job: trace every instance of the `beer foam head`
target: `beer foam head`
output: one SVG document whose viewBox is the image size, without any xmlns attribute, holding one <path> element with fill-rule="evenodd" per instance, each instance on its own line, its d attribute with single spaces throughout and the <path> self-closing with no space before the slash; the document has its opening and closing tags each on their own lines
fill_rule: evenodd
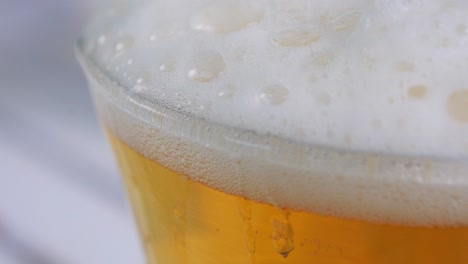
<svg viewBox="0 0 468 264">
<path fill-rule="evenodd" d="M 90 52 L 95 52 L 98 63 L 106 66 L 110 74 L 137 93 L 161 102 L 174 109 L 218 123 L 255 131 L 259 134 L 270 134 L 301 142 L 345 149 L 420 155 L 467 156 L 468 152 L 468 43 L 467 1 L 355 0 L 351 1 L 293 0 L 225 0 L 157 1 L 145 1 L 131 8 L 122 4 L 107 15 L 107 23 L 90 33 Z"/>
</svg>

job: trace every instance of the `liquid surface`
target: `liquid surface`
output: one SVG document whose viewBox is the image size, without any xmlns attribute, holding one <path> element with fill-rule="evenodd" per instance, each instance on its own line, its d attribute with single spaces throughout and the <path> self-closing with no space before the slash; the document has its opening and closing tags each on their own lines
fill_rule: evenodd
<svg viewBox="0 0 468 264">
<path fill-rule="evenodd" d="M 109 132 L 109 137 L 118 160 L 140 229 L 143 245 L 150 264 L 221 263 L 244 263 L 261 264 L 284 263 L 349 264 L 423 264 L 468 263 L 468 228 L 430 228 L 377 224 L 324 216 L 287 209 L 282 209 L 249 200 L 243 197 L 226 194 L 194 181 L 184 175 L 176 173 L 144 157 L 136 152 Z"/>
<path fill-rule="evenodd" d="M 85 53 L 133 94 L 139 94 L 179 111 L 224 125 L 255 131 L 259 134 L 274 134 L 294 141 L 343 149 L 371 151 L 375 152 L 458 158 L 468 158 L 468 76 L 466 72 L 468 65 L 468 2 L 463 0 L 440 1 L 374 0 L 329 1 L 317 0 L 155 0 L 119 5 L 102 15 L 84 36 Z"/>
</svg>

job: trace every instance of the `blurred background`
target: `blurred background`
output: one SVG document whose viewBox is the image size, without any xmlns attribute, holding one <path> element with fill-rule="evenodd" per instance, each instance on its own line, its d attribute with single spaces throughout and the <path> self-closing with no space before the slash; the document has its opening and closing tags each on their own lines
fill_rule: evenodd
<svg viewBox="0 0 468 264">
<path fill-rule="evenodd" d="M 82 28 L 98 5 L 103 5 L 102 1 L 79 0 L 0 0 L 0 264 L 65 264 L 144 263 L 132 217 L 129 212 L 116 167 L 93 111 L 85 80 L 74 56 L 73 45 Z"/>
</svg>

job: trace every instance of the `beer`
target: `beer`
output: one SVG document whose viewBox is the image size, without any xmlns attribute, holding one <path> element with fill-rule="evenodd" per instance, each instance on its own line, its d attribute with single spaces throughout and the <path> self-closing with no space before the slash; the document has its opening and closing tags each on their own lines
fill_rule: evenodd
<svg viewBox="0 0 468 264">
<path fill-rule="evenodd" d="M 149 263 L 342 263 L 466 263 L 468 259 L 468 227 L 422 227 L 368 222 L 329 216 L 325 216 L 284 207 L 277 207 L 220 191 L 193 180 L 189 176 L 175 172 L 148 159 L 109 133 L 109 137 L 119 162 L 138 223 Z"/>
<path fill-rule="evenodd" d="M 465 21 L 468 6 L 462 1 L 395 1 L 217 0 L 153 0 L 118 6 L 99 18 L 85 33 L 79 45 L 80 60 L 86 71 L 97 110 L 117 158 L 139 228 L 148 263 L 343 263 L 356 264 L 387 263 L 468 263 L 468 77 L 462 70 L 468 68 L 468 25 Z"/>
</svg>

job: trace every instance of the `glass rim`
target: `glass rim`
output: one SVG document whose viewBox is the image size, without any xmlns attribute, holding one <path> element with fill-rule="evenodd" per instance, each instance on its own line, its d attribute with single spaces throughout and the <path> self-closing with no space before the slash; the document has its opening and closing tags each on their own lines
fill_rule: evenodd
<svg viewBox="0 0 468 264">
<path fill-rule="evenodd" d="M 150 98 L 142 94 L 131 93 L 130 89 L 116 79 L 107 71 L 103 69 L 89 56 L 85 53 L 85 41 L 83 37 L 79 37 L 75 44 L 74 51 L 81 65 L 88 70 L 92 67 L 94 70 L 92 76 L 107 84 L 112 84 L 115 90 L 119 90 L 119 95 L 126 97 L 129 101 L 142 110 L 149 111 L 156 115 L 161 115 L 163 112 L 165 116 L 169 116 L 173 119 L 177 118 L 200 122 L 207 126 L 215 128 L 224 128 L 234 132 L 234 134 L 247 134 L 253 139 L 246 141 L 244 145 L 248 145 L 260 147 L 262 140 L 266 138 L 273 139 L 276 143 L 281 142 L 290 147 L 295 147 L 306 148 L 310 150 L 325 149 L 330 152 L 334 152 L 351 155 L 368 156 L 377 156 L 380 158 L 400 158 L 431 161 L 437 162 L 440 161 L 448 161 L 467 162 L 468 160 L 466 156 L 438 156 L 423 154 L 425 153 L 417 154 L 379 151 L 360 149 L 348 149 L 331 146 L 324 144 L 316 144 L 299 141 L 276 135 L 270 134 L 261 134 L 253 130 L 236 127 L 206 119 L 189 112 L 178 110 L 166 104 L 161 100 L 157 98 Z M 140 119 L 143 117 L 135 116 Z"/>
</svg>

